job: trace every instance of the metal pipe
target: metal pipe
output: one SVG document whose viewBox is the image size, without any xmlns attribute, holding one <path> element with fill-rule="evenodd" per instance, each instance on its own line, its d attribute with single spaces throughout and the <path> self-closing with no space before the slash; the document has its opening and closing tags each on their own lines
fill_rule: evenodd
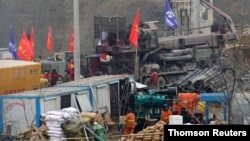
<svg viewBox="0 0 250 141">
<path fill-rule="evenodd" d="M 153 55 L 149 57 L 148 56 L 148 60 L 152 60 L 150 61 L 154 60 L 167 61 L 171 61 L 184 60 L 193 59 L 193 55 L 189 55 L 177 56 L 173 56 L 171 57 L 165 56 L 161 53 L 158 53 Z"/>
</svg>

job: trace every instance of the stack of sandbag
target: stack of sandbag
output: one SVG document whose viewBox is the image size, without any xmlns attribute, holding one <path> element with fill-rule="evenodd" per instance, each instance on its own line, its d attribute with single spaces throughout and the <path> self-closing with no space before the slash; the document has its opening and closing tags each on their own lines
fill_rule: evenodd
<svg viewBox="0 0 250 141">
<path fill-rule="evenodd" d="M 47 132 L 48 137 L 49 135 L 50 140 L 57 141 L 57 140 L 59 141 L 65 138 L 65 135 L 62 128 L 61 129 L 61 124 L 65 122 L 67 120 L 64 117 L 63 112 L 59 111 L 50 111 L 46 113 L 45 120 L 46 125 L 48 129 Z"/>
<path fill-rule="evenodd" d="M 71 118 L 69 119 L 74 118 L 78 118 L 79 116 L 79 110 L 73 107 L 67 107 L 69 108 L 64 108 L 60 111 L 64 112 L 64 118 L 68 119 Z"/>
<path fill-rule="evenodd" d="M 164 123 L 160 121 L 155 124 L 156 125 L 149 126 L 144 129 L 143 130 L 138 132 L 138 133 L 133 135 L 133 140 L 136 141 L 164 141 Z"/>
<path fill-rule="evenodd" d="M 65 108 L 60 111 L 51 111 L 47 112 L 44 119 L 47 127 L 48 128 L 47 133 L 47 135 L 51 138 L 49 139 L 55 141 L 64 139 L 66 137 L 61 125 L 67 121 L 68 119 L 77 118 L 78 116 L 78 110 L 76 108 L 70 107 L 69 108 Z"/>
</svg>

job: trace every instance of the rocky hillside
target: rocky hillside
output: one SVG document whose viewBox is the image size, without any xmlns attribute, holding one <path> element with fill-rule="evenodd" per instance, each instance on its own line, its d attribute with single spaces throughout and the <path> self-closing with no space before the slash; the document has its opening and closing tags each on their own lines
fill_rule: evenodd
<svg viewBox="0 0 250 141">
<path fill-rule="evenodd" d="M 48 52 L 46 48 L 46 41 L 48 28 L 50 25 L 52 29 L 53 43 L 55 52 L 68 50 L 70 35 L 71 30 L 73 26 L 73 0 L 4 0 L 0 0 L 0 39 L 1 47 L 8 47 L 9 25 L 12 25 L 17 45 L 18 46 L 23 28 L 29 35 L 32 25 L 35 29 L 35 53 L 36 57 L 39 55 L 48 56 Z M 94 16 L 106 16 L 110 17 L 115 16 L 125 16 L 127 25 L 131 23 L 134 17 L 137 8 L 140 7 L 141 11 L 141 21 L 156 20 L 160 21 L 160 27 L 164 25 L 164 14 L 165 0 L 93 0 L 79 0 L 80 8 L 79 12 L 80 20 L 80 39 L 81 53 L 82 55 L 93 53 L 96 42 L 93 35 L 94 31 L 93 24 Z M 249 12 L 246 5 L 250 4 L 247 0 L 225 0 L 215 1 L 214 4 L 231 15 L 234 21 L 239 25 L 243 25 L 243 21 L 246 24 L 249 20 L 247 16 Z M 220 15 L 215 16 L 215 20 L 221 19 Z"/>
</svg>

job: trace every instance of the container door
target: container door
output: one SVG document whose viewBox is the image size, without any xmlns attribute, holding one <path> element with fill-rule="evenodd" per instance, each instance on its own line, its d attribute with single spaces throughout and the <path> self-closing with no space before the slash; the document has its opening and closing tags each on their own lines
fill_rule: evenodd
<svg viewBox="0 0 250 141">
<path fill-rule="evenodd" d="M 118 102 L 119 98 L 119 91 L 118 87 L 119 87 L 118 83 L 112 83 L 114 84 L 110 84 L 110 99 L 111 97 L 110 102 L 111 117 L 115 119 L 118 119 L 119 117 L 119 106 Z"/>
<path fill-rule="evenodd" d="M 80 112 L 85 111 L 85 112 L 89 112 L 93 111 L 90 101 L 89 97 L 88 97 L 87 93 L 78 93 L 80 94 L 75 94 L 76 102 L 76 103 L 80 110 Z"/>
<path fill-rule="evenodd" d="M 110 94 L 109 89 L 107 84 L 103 85 L 101 85 L 96 87 L 96 91 L 97 103 L 98 110 L 101 114 L 102 113 L 106 112 L 107 107 L 108 108 L 108 112 L 110 112 Z"/>
</svg>

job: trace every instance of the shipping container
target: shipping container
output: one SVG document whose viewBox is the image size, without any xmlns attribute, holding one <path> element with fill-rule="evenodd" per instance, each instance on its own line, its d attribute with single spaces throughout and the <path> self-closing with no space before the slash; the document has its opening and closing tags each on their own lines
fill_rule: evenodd
<svg viewBox="0 0 250 141">
<path fill-rule="evenodd" d="M 42 115 L 49 111 L 58 111 L 64 108 L 71 107 L 77 108 L 80 112 L 82 111 L 93 112 L 93 103 L 91 103 L 92 99 L 93 98 L 89 87 L 75 88 L 51 87 L 47 88 L 17 93 L 9 95 L 4 95 L 0 96 L 0 133 L 5 134 L 6 132 L 7 125 L 11 125 L 11 135 L 15 136 L 19 133 L 32 125 L 39 127 L 41 124 L 40 119 Z"/>
<path fill-rule="evenodd" d="M 7 94 L 11 94 L 19 92 L 37 89 L 41 88 L 40 87 L 41 66 L 40 63 L 35 62 L 31 62 L 18 60 L 0 60 L 0 79 L 1 77 L 0 86 L 0 95 Z"/>
<path fill-rule="evenodd" d="M 115 119 L 119 119 L 120 114 L 121 112 L 121 108 L 122 104 L 120 103 L 123 95 L 129 95 L 130 90 L 128 84 L 129 86 L 129 80 L 134 80 L 134 77 L 131 75 L 103 75 L 99 76 L 94 76 L 83 79 L 81 79 L 78 81 L 74 81 L 66 83 L 59 84 L 54 87 L 69 87 L 80 88 L 88 86 L 90 87 L 94 98 L 91 102 L 95 104 L 95 108 L 94 110 L 99 112 L 100 113 L 110 112 L 112 118 Z"/>
<path fill-rule="evenodd" d="M 7 125 L 11 124 L 11 134 L 15 135 L 19 133 L 27 127 L 31 126 L 33 124 L 39 127 L 41 123 L 40 122 L 41 115 L 46 112 L 51 111 L 60 110 L 67 107 L 74 107 L 79 109 L 79 111 L 93 112 L 97 111 L 101 113 L 109 111 L 113 117 L 119 117 L 120 113 L 119 112 L 121 104 L 120 96 L 123 94 L 131 94 L 127 91 L 130 87 L 124 86 L 131 80 L 133 80 L 133 76 L 125 75 L 104 75 L 102 76 L 95 76 L 65 83 L 55 85 L 54 87 L 45 88 L 6 95 L 0 95 L 0 113 L 2 113 L 0 116 L 0 133 L 5 133 Z"/>
</svg>

